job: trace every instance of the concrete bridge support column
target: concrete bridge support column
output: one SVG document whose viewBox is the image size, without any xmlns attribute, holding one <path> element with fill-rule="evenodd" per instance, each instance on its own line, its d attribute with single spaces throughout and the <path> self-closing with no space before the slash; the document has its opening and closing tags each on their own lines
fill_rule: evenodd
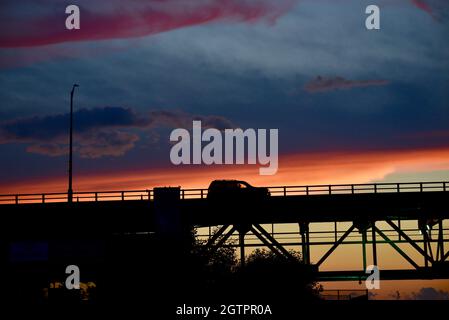
<svg viewBox="0 0 449 320">
<path fill-rule="evenodd" d="M 373 259 L 373 263 L 376 267 L 377 265 L 377 249 L 376 238 L 375 225 L 375 221 L 374 221 L 371 223 L 372 227 L 372 241 Z"/>
<path fill-rule="evenodd" d="M 239 233 L 239 239 L 240 257 L 240 261 L 241 267 L 245 267 L 245 237 L 247 233 L 251 230 L 252 226 L 251 224 L 237 224 L 239 225 L 235 225 L 235 227 Z"/>
<path fill-rule="evenodd" d="M 444 261 L 444 243 L 443 238 L 444 240 L 443 231 L 443 223 L 441 219 L 438 224 L 438 230 L 439 228 L 438 237 L 438 245 L 437 249 L 436 260 L 440 259 L 440 261 Z"/>
<path fill-rule="evenodd" d="M 367 255 L 366 251 L 367 237 L 367 232 L 371 225 L 370 221 L 357 219 L 353 222 L 353 226 L 358 229 L 358 230 L 361 235 L 362 241 L 361 240 L 362 248 L 362 255 L 363 271 L 365 271 L 367 267 Z"/>
<path fill-rule="evenodd" d="M 245 233 L 241 233 L 240 231 L 239 236 L 240 254 L 240 261 L 241 267 L 244 267 L 245 265 L 245 242 L 244 244 L 245 237 Z"/>
<path fill-rule="evenodd" d="M 305 264 L 310 264 L 310 257 L 309 228 L 309 223 L 307 222 L 300 222 L 299 225 L 301 237 L 302 251 L 303 260 Z"/>
<path fill-rule="evenodd" d="M 362 248 L 363 266 L 363 270 L 365 271 L 367 267 L 366 249 L 367 236 L 367 232 L 368 231 L 364 230 L 362 232 Z"/>
</svg>

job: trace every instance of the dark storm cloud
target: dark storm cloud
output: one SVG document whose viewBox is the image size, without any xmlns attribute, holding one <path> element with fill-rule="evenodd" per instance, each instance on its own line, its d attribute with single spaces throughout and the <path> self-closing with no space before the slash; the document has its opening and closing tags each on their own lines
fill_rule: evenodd
<svg viewBox="0 0 449 320">
<path fill-rule="evenodd" d="M 19 142 L 26 142 L 40 140 L 53 139 L 66 136 L 68 131 L 69 117 L 69 113 L 64 114 L 51 115 L 40 117 L 35 117 L 18 119 L 7 122 L 0 125 L 0 143 Z M 74 119 L 76 119 L 76 129 L 78 133 L 82 133 L 100 128 L 109 127 L 141 127 L 146 125 L 147 120 L 138 117 L 134 111 L 128 108 L 114 107 L 103 107 L 105 108 L 85 109 L 80 109 L 74 113 Z"/>
<path fill-rule="evenodd" d="M 225 118 L 220 116 L 210 115 L 205 116 L 203 115 L 190 115 L 186 113 L 179 111 L 151 111 L 149 114 L 149 120 L 147 126 L 152 127 L 157 127 L 164 126 L 177 128 L 176 127 L 188 128 L 192 126 L 192 121 L 197 120 L 202 121 L 202 128 L 215 128 L 221 130 L 234 127 L 231 121 Z"/>
<path fill-rule="evenodd" d="M 421 288 L 419 292 L 413 292 L 411 297 L 415 300 L 449 300 L 449 292 L 441 290 L 438 290 L 434 288 L 430 287 L 425 287 L 427 288 Z"/>
<path fill-rule="evenodd" d="M 136 142 L 140 139 L 139 133 L 159 128 L 174 128 L 181 127 L 190 128 L 193 120 L 201 120 L 204 127 L 212 127 L 222 130 L 226 128 L 232 128 L 233 124 L 228 120 L 222 117 L 213 115 L 193 115 L 178 111 L 153 110 L 144 115 L 138 114 L 130 108 L 114 107 L 105 107 L 92 109 L 82 109 L 74 113 L 76 143 L 75 150 L 80 156 L 88 158 L 96 158 L 104 156 L 121 156 L 134 147 Z M 56 156 L 67 154 L 69 114 L 59 114 L 46 116 L 17 119 L 0 124 L 0 144 L 13 143 L 28 143 L 27 152 Z"/>
<path fill-rule="evenodd" d="M 349 89 L 361 87 L 380 86 L 387 85 L 389 82 L 386 80 L 349 80 L 342 77 L 336 77 L 330 78 L 319 76 L 318 75 L 315 79 L 307 83 L 304 87 L 305 90 L 310 93 L 324 92 L 337 90 L 344 89 Z"/>
<path fill-rule="evenodd" d="M 84 158 L 99 158 L 105 156 L 121 156 L 134 147 L 136 142 L 139 140 L 139 135 L 123 131 L 113 130 L 93 130 L 86 133 L 81 133 L 76 135 L 76 139 L 77 143 L 74 148 L 74 151 Z M 68 153 L 68 145 L 63 142 L 62 139 L 54 139 L 53 142 L 42 142 L 36 141 L 29 145 L 26 149 L 28 152 L 51 156 L 60 156 Z"/>
</svg>

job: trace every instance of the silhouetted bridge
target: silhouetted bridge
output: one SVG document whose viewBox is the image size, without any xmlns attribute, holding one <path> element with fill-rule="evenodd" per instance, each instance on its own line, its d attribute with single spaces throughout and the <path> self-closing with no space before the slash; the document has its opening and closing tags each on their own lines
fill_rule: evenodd
<svg viewBox="0 0 449 320">
<path fill-rule="evenodd" d="M 366 278 L 365 270 L 369 259 L 375 266 L 382 255 L 379 245 L 389 244 L 411 268 L 406 269 L 401 264 L 397 270 L 381 270 L 381 279 L 449 279 L 449 273 L 447 243 L 449 239 L 449 182 L 425 182 L 421 183 L 388 183 L 270 187 L 271 198 L 236 202 L 231 199 L 224 201 L 211 201 L 207 199 L 207 189 L 178 189 L 171 196 L 158 198 L 156 190 L 142 190 L 95 192 L 74 192 L 74 203 L 67 203 L 67 193 L 25 194 L 0 195 L 1 220 L 0 227 L 2 238 L 11 241 L 26 239 L 93 238 L 109 237 L 113 235 L 164 233 L 175 237 L 180 228 L 189 225 L 200 229 L 199 238 L 205 240 L 205 246 L 213 249 L 222 246 L 235 246 L 240 248 L 241 260 L 244 264 L 245 248 L 258 247 L 267 247 L 277 254 L 290 257 L 289 249 L 300 248 L 305 262 L 318 270 L 320 280 L 362 280 Z M 330 255 L 342 244 L 360 245 L 362 258 L 358 269 L 345 271 L 324 270 L 325 263 Z M 327 246 L 328 250 L 316 259 L 311 260 L 311 249 L 317 246 Z M 290 224 L 290 227 L 279 228 L 277 224 Z M 328 223 L 320 228 L 316 226 L 320 223 Z"/>
</svg>

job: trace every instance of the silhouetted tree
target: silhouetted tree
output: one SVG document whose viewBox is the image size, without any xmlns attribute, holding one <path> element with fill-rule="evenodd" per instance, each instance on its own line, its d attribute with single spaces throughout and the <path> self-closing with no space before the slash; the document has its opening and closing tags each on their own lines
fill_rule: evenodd
<svg viewBox="0 0 449 320">
<path fill-rule="evenodd" d="M 314 280 L 314 273 L 309 265 L 304 264 L 299 253 L 294 251 L 290 251 L 290 257 L 276 254 L 270 250 L 257 249 L 248 256 L 245 266 L 241 267 L 236 257 L 235 248 L 230 246 L 205 249 L 204 241 L 193 240 L 193 244 L 186 265 L 188 271 L 184 278 L 184 288 L 190 293 L 201 299 L 214 297 L 218 299 L 229 298 L 250 298 L 260 302 L 262 298 L 267 301 L 274 299 L 304 299 L 309 300 L 318 299 L 321 288 Z"/>
<path fill-rule="evenodd" d="M 233 246 L 205 247 L 205 241 L 198 240 L 194 230 L 186 230 L 182 237 L 177 238 L 150 236 L 118 236 L 110 243 L 107 258 L 102 266 L 102 272 L 96 281 L 97 287 L 97 300 L 108 305 L 111 301 L 137 303 L 159 302 L 173 305 L 185 303 L 215 303 L 238 302 L 271 303 L 277 299 L 308 300 L 317 299 L 320 288 L 314 280 L 314 274 L 309 266 L 304 264 L 299 253 L 291 251 L 290 258 L 265 250 L 255 250 L 247 257 L 245 266 L 241 267 L 236 254 L 236 250 Z"/>
<path fill-rule="evenodd" d="M 310 266 L 303 263 L 300 253 L 293 250 L 289 251 L 290 257 L 278 254 L 270 250 L 260 249 L 255 249 L 247 258 L 245 266 L 240 267 L 235 271 L 238 279 L 237 284 L 241 292 L 245 292 L 250 295 L 258 298 L 277 299 L 291 299 L 293 300 L 304 299 L 308 300 L 319 299 L 319 293 L 322 289 L 315 280 L 315 275 L 313 270 Z"/>
</svg>

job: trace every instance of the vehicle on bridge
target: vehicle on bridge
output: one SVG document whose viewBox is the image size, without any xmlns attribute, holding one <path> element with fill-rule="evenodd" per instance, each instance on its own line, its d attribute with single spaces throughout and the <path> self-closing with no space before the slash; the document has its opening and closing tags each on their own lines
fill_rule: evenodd
<svg viewBox="0 0 449 320">
<path fill-rule="evenodd" d="M 247 199 L 254 200 L 258 200 L 267 198 L 271 195 L 267 187 L 255 187 L 244 181 L 236 180 L 214 180 L 210 185 L 208 189 L 208 193 L 207 198 L 214 200 L 238 199 L 247 200 Z"/>
</svg>

